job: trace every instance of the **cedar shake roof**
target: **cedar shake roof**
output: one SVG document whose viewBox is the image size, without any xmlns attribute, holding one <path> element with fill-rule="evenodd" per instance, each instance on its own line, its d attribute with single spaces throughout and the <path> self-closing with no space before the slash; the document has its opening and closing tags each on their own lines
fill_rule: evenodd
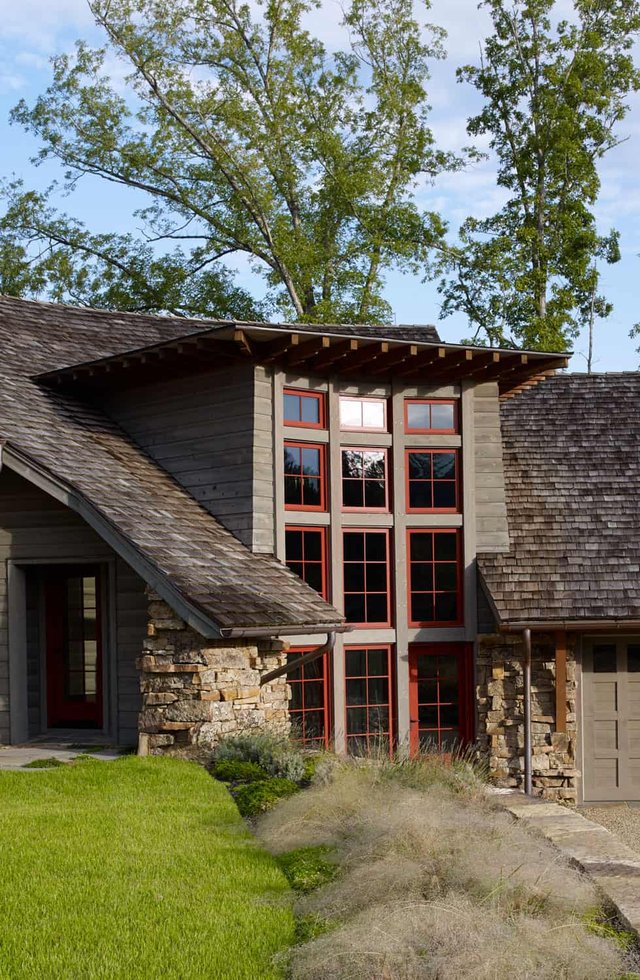
<svg viewBox="0 0 640 980">
<path fill-rule="evenodd" d="M 90 358 L 104 357 L 181 336 L 193 330 L 193 323 L 177 319 L 108 313 L 0 297 L 0 445 L 5 465 L 28 476 L 35 473 L 102 533 L 119 553 L 183 615 L 208 635 L 241 629 L 270 632 L 319 632 L 342 627 L 342 616 L 275 558 L 254 555 L 192 498 L 174 479 L 144 454 L 122 430 L 97 409 L 69 395 L 47 389 L 31 380 L 32 376 Z"/>
<path fill-rule="evenodd" d="M 503 624 L 590 620 L 640 619 L 640 373 L 555 376 L 502 402 L 501 412 L 507 505 L 511 550 L 508 554 L 485 554 L 477 556 L 480 572 L 494 609 Z"/>
</svg>

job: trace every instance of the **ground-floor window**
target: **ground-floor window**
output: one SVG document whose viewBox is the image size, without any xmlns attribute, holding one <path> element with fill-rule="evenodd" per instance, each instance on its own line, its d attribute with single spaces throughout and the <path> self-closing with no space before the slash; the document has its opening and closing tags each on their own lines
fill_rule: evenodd
<svg viewBox="0 0 640 980">
<path fill-rule="evenodd" d="M 329 709 L 330 705 L 329 688 L 330 665 L 326 654 L 310 662 L 287 672 L 287 680 L 291 687 L 292 696 L 289 705 L 293 737 L 304 744 L 320 748 L 328 746 L 330 738 L 330 724 Z M 290 650 L 287 657 L 290 662 L 298 658 L 305 650 Z"/>
<path fill-rule="evenodd" d="M 393 738 L 391 646 L 345 647 L 346 742 L 348 751 L 353 754 L 361 754 L 381 748 L 390 750 Z"/>
<path fill-rule="evenodd" d="M 447 753 L 473 739 L 472 660 L 470 644 L 445 644 L 416 645 L 410 648 L 410 690 L 411 748 L 413 752 L 434 748 Z"/>
</svg>

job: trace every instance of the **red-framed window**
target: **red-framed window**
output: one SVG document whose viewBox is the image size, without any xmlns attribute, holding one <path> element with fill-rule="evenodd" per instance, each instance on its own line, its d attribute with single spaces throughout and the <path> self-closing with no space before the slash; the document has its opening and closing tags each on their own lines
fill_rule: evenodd
<svg viewBox="0 0 640 980">
<path fill-rule="evenodd" d="M 342 448 L 341 453 L 342 483 L 342 501 L 344 510 L 388 511 L 387 453 L 386 449 Z"/>
<path fill-rule="evenodd" d="M 406 477 L 406 508 L 409 513 L 442 512 L 459 512 L 460 506 L 459 454 L 455 449 L 448 450 L 407 449 L 405 473 Z"/>
<path fill-rule="evenodd" d="M 340 396 L 339 407 L 340 428 L 344 430 L 383 432 L 387 432 L 387 406 L 386 399 L 368 397 L 348 396 Z"/>
<path fill-rule="evenodd" d="M 392 674 L 391 647 L 379 645 L 345 646 L 345 701 L 346 721 L 345 728 L 347 749 L 351 754 L 360 755 L 381 747 L 391 750 L 393 741 L 392 692 Z"/>
<path fill-rule="evenodd" d="M 326 527 L 288 526 L 285 529 L 285 562 L 293 572 L 325 598 L 328 598 L 327 577 Z"/>
<path fill-rule="evenodd" d="M 459 530 L 443 529 L 431 530 L 416 529 L 407 531 L 407 543 L 409 574 L 409 621 L 411 626 L 445 626 L 460 624 L 462 617 L 461 535 Z"/>
<path fill-rule="evenodd" d="M 433 748 L 448 752 L 461 745 L 473 740 L 474 727 L 473 708 L 473 681 L 472 648 L 470 644 L 444 644 L 411 645 L 409 649 L 410 689 L 410 747 L 413 754 Z"/>
<path fill-rule="evenodd" d="M 284 441 L 284 474 L 285 508 L 295 510 L 321 511 L 326 510 L 325 445 Z"/>
<path fill-rule="evenodd" d="M 321 429 L 326 428 L 325 401 L 325 395 L 321 392 L 285 388 L 283 395 L 283 417 L 284 425 Z"/>
<path fill-rule="evenodd" d="M 291 687 L 291 699 L 289 703 L 289 712 L 291 719 L 294 738 L 304 744 L 318 747 L 328 747 L 330 739 L 330 686 L 331 668 L 328 655 L 324 655 L 311 662 L 288 671 L 287 681 Z M 311 649 L 307 647 L 288 651 L 287 658 L 289 663 Z"/>
<path fill-rule="evenodd" d="M 373 627 L 390 626 L 390 581 L 389 558 L 389 531 L 385 529 L 344 529 L 343 535 L 344 610 L 346 621 L 351 624 Z"/>
<path fill-rule="evenodd" d="M 405 429 L 407 433 L 428 434 L 454 434 L 458 432 L 458 405 L 456 400 L 405 399 Z"/>
</svg>

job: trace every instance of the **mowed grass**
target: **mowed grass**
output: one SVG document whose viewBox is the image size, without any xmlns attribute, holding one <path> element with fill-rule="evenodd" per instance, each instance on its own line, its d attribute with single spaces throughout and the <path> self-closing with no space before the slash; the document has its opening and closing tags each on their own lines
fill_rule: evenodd
<svg viewBox="0 0 640 980">
<path fill-rule="evenodd" d="M 236 980 L 279 977 L 272 957 L 293 941 L 294 927 L 287 882 L 272 857 L 261 850 L 247 831 L 226 789 L 195 764 L 168 758 L 140 758 L 129 756 L 111 763 L 85 758 L 63 768 L 39 772 L 0 772 L 0 977 L 15 980 L 93 980 L 97 978 L 161 978 Z"/>
</svg>

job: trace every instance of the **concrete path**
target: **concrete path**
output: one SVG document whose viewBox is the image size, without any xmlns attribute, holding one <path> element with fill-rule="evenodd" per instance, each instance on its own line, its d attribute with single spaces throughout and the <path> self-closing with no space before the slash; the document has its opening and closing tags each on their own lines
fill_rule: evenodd
<svg viewBox="0 0 640 980">
<path fill-rule="evenodd" d="M 610 830 L 617 838 L 630 847 L 640 855 L 640 803 L 617 803 L 604 805 L 593 805 L 580 808 L 580 814 Z"/>
<path fill-rule="evenodd" d="M 73 749 L 68 745 L 50 745 L 37 743 L 20 746 L 0 746 L 0 770 L 15 770 L 22 769 L 26 764 L 36 760 L 54 758 L 64 762 L 69 762 L 81 755 L 88 754 L 83 750 Z M 109 761 L 119 758 L 120 754 L 117 750 L 96 746 L 95 750 L 91 748 L 88 752 L 92 757 Z M 33 768 L 25 770 L 29 772 L 46 771 Z"/>
<path fill-rule="evenodd" d="M 602 893 L 618 911 L 621 922 L 627 928 L 640 935 L 640 854 L 620 841 L 605 827 L 586 818 L 575 810 L 515 792 L 509 792 L 495 797 L 509 812 L 552 842 L 576 865 L 591 876 Z"/>
</svg>

